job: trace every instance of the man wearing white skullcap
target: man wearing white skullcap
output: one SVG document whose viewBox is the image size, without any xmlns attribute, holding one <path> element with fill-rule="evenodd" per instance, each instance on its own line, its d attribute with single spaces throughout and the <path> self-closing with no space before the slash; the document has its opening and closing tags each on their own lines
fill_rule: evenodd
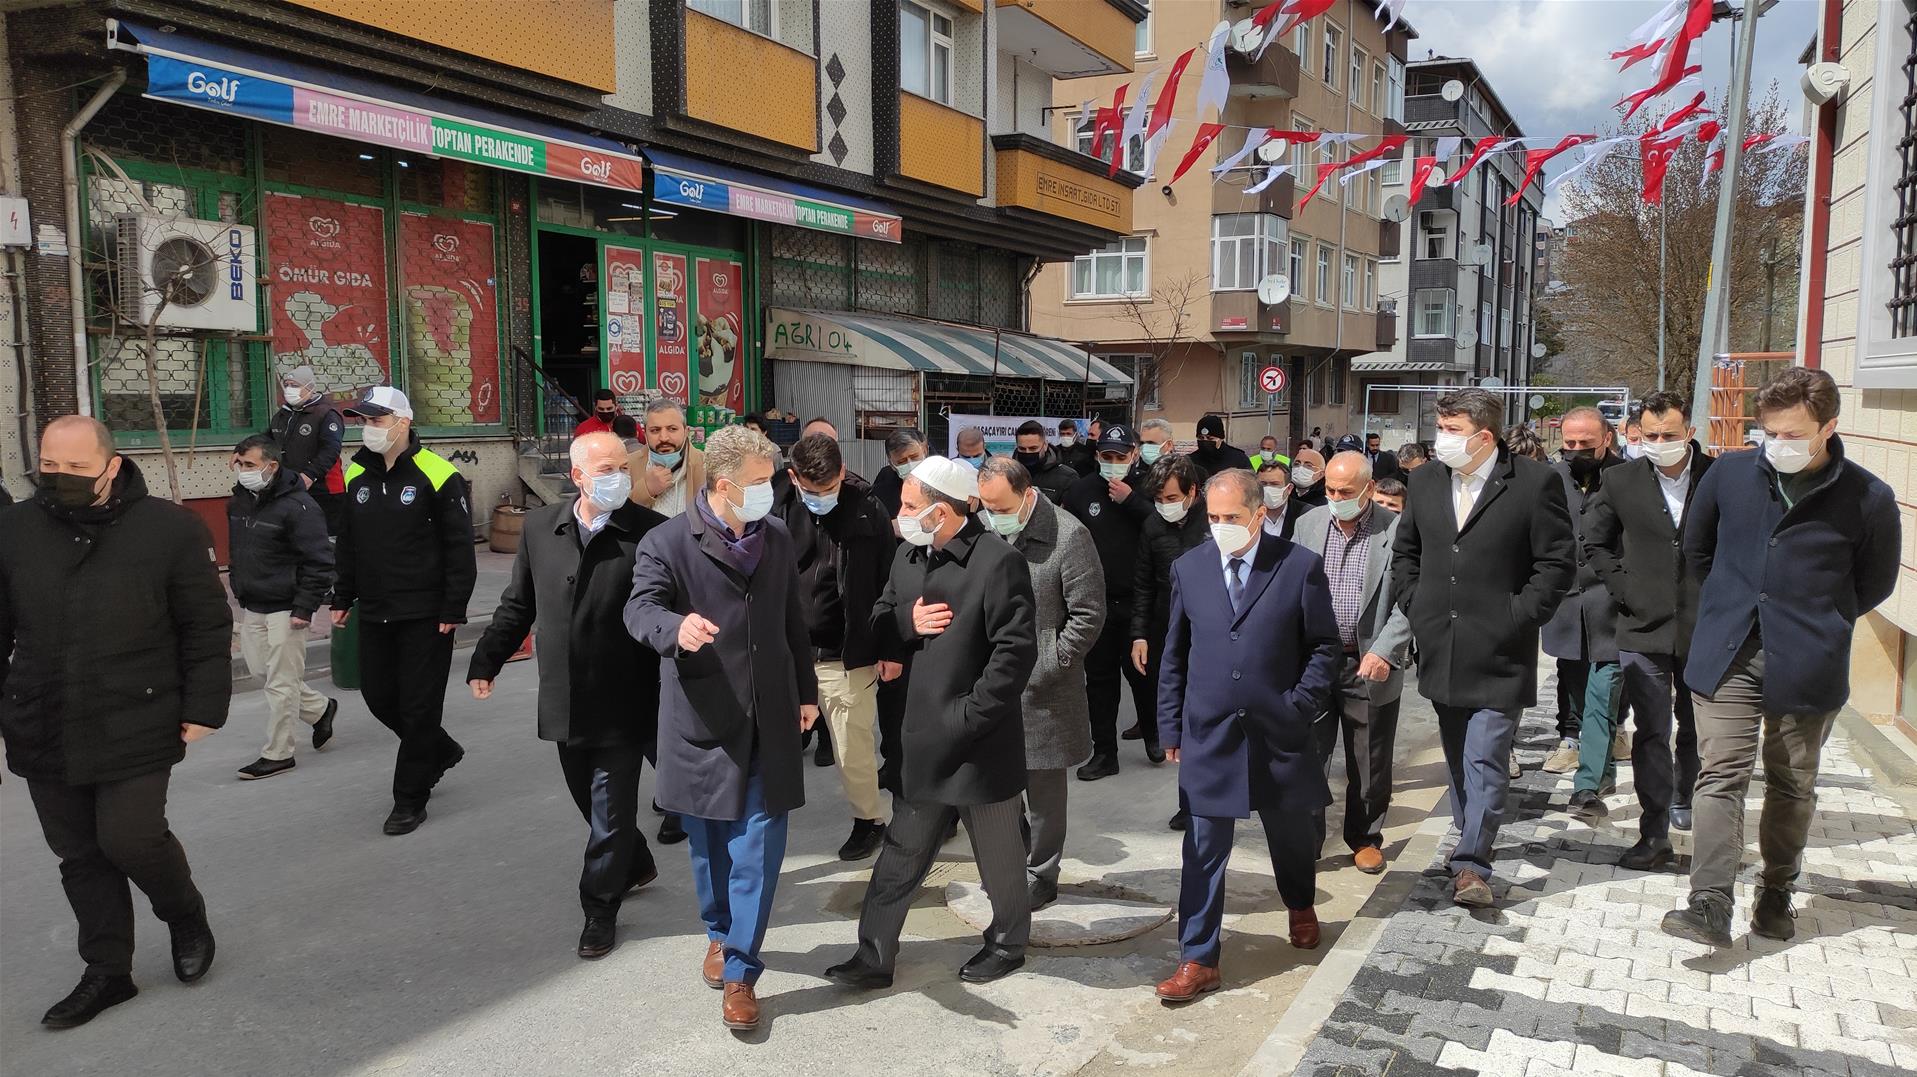
<svg viewBox="0 0 1917 1077">
<path fill-rule="evenodd" d="M 1035 599 L 1025 558 L 1008 543 L 990 538 L 975 517 L 979 473 L 969 465 L 935 455 L 920 462 L 903 482 L 898 527 L 903 543 L 895 558 L 886 590 L 873 611 L 875 635 L 886 660 L 912 659 L 904 723 L 902 785 L 861 909 L 858 952 L 825 972 L 834 982 L 867 989 L 891 985 L 905 915 L 951 826 L 962 817 L 994 913 L 981 949 L 959 972 L 968 983 L 992 981 L 1021 967 L 1031 921 L 1021 805 L 1027 780 L 1021 699 L 1037 659 Z"/>
</svg>

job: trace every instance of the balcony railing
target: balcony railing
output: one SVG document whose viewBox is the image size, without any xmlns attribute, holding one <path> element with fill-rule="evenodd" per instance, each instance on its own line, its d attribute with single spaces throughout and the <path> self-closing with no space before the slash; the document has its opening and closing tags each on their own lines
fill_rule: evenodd
<svg viewBox="0 0 1917 1077">
<path fill-rule="evenodd" d="M 1227 54 L 1227 73 L 1230 79 L 1230 96 L 1245 99 L 1294 99 L 1299 92 L 1301 75 L 1299 58 L 1289 48 L 1275 44 L 1255 61 L 1231 48 Z"/>
</svg>

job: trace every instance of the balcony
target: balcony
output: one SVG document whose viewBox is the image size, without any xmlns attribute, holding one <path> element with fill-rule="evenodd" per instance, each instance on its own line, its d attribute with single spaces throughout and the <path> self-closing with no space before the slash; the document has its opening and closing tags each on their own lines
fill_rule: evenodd
<svg viewBox="0 0 1917 1077">
<path fill-rule="evenodd" d="M 521 18 L 504 5 L 473 5 L 497 10 L 471 12 L 472 17 L 457 17 L 445 8 L 423 3 L 367 3 L 362 0 L 290 0 L 295 5 L 395 35 L 497 63 L 509 68 L 550 77 L 610 94 L 616 90 L 616 50 L 611 46 L 614 33 L 614 0 L 563 0 L 545 5 L 538 18 Z"/>
<path fill-rule="evenodd" d="M 1428 258 L 1418 257 L 1412 262 L 1408 281 L 1408 288 L 1414 292 L 1420 289 L 1435 288 L 1457 288 L 1459 283 L 1460 263 L 1452 258 Z"/>
<path fill-rule="evenodd" d="M 1449 101 L 1439 94 L 1427 94 L 1406 97 L 1404 122 L 1408 125 L 1431 123 L 1448 123 L 1462 131 L 1465 117 L 1465 105 L 1463 100 Z"/>
<path fill-rule="evenodd" d="M 1284 334 L 1289 332 L 1291 321 L 1291 299 L 1274 305 L 1260 303 L 1255 291 L 1221 291 L 1212 293 L 1211 331 L 1215 335 L 1255 335 L 1269 333 Z"/>
<path fill-rule="evenodd" d="M 1407 133 L 1407 129 L 1404 122 L 1400 119 L 1386 117 L 1381 120 L 1382 135 L 1386 137 Z"/>
<path fill-rule="evenodd" d="M 1119 234 L 1132 231 L 1133 190 L 1143 182 L 1143 178 L 1123 169 L 1109 178 L 1107 163 L 1026 134 L 1010 134 L 993 136 L 997 202 L 1002 209 L 1027 211 Z"/>
<path fill-rule="evenodd" d="M 1214 214 L 1256 212 L 1276 215 L 1289 220 L 1294 215 L 1297 199 L 1295 177 L 1288 172 L 1255 195 L 1246 195 L 1245 188 L 1263 179 L 1262 169 L 1235 173 L 1211 185 Z"/>
<path fill-rule="evenodd" d="M 1015 55 L 1061 80 L 1133 71 L 1135 24 L 1147 18 L 1147 9 L 1129 0 L 996 0 L 998 50 Z M 979 5 L 964 3 L 965 7 L 978 11 Z"/>
<path fill-rule="evenodd" d="M 1457 190 L 1455 186 L 1434 184 L 1426 187 L 1421 193 L 1414 209 L 1420 211 L 1456 210 L 1458 201 Z"/>
<path fill-rule="evenodd" d="M 1403 245 L 1403 234 L 1409 226 L 1406 222 L 1394 222 L 1386 220 L 1379 220 L 1378 254 L 1381 259 L 1394 259 L 1401 256 Z"/>
<path fill-rule="evenodd" d="M 1275 43 L 1255 62 L 1234 49 L 1227 49 L 1227 73 L 1230 79 L 1230 97 L 1244 100 L 1294 99 L 1299 92 L 1301 75 L 1299 58 L 1289 48 Z"/>
<path fill-rule="evenodd" d="M 981 119 L 903 90 L 899 91 L 899 176 L 980 199 L 984 193 L 984 172 L 985 124 Z"/>
<path fill-rule="evenodd" d="M 684 11 L 684 117 L 810 154 L 818 151 L 818 62 L 814 56 L 699 12 Z M 752 93 L 743 93 L 741 79 L 749 72 Z"/>
<path fill-rule="evenodd" d="M 1397 344 L 1397 317 L 1395 311 L 1381 310 L 1376 313 L 1376 351 L 1386 351 L 1392 349 Z"/>
</svg>

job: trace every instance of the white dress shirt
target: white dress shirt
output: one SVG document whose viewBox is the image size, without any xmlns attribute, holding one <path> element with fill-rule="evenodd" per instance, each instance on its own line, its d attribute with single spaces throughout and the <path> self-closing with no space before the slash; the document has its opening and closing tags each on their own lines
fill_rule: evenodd
<svg viewBox="0 0 1917 1077">
<path fill-rule="evenodd" d="M 1681 526 L 1688 496 L 1692 464 L 1692 455 L 1687 453 L 1684 467 L 1675 478 L 1670 477 L 1654 465 L 1654 470 L 1672 521 L 1674 525 Z"/>
<path fill-rule="evenodd" d="M 1498 453 L 1493 451 L 1479 465 L 1469 470 L 1454 470 L 1451 477 L 1454 509 L 1457 526 L 1462 528 L 1471 511 L 1482 494 L 1490 472 L 1498 459 Z"/>
<path fill-rule="evenodd" d="M 1229 594 L 1231 577 L 1230 562 L 1234 560 L 1244 561 L 1244 566 L 1241 570 L 1240 584 L 1248 584 L 1251 571 L 1263 536 L 1262 529 L 1253 530 L 1253 543 L 1243 554 L 1234 555 L 1219 549 L 1222 573 L 1227 585 L 1227 593 Z"/>
</svg>

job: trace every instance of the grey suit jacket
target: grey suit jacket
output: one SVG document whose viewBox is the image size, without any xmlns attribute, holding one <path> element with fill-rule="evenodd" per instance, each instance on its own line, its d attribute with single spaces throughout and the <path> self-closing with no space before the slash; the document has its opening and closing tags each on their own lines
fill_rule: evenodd
<svg viewBox="0 0 1917 1077">
<path fill-rule="evenodd" d="M 1027 561 L 1036 604 L 1037 660 L 1022 698 L 1027 768 L 1033 770 L 1067 768 L 1086 761 L 1092 750 L 1090 719 L 1083 663 L 1098 638 L 1106 615 L 1106 591 L 1102 567 L 1089 530 L 1067 511 L 1051 503 L 1042 493 L 1035 501 L 1031 519 L 1011 544 Z"/>
<path fill-rule="evenodd" d="M 1409 619 L 1394 598 L 1390 568 L 1399 517 L 1375 503 L 1369 511 L 1377 515 L 1369 538 L 1370 548 L 1364 583 L 1364 597 L 1358 632 L 1360 653 L 1376 653 L 1392 665 L 1393 673 L 1384 681 L 1370 683 L 1370 701 L 1387 704 L 1401 696 L 1404 670 L 1408 663 L 1412 636 Z M 1312 508 L 1297 520 L 1291 541 L 1322 557 L 1333 518 L 1328 505 Z"/>
</svg>

